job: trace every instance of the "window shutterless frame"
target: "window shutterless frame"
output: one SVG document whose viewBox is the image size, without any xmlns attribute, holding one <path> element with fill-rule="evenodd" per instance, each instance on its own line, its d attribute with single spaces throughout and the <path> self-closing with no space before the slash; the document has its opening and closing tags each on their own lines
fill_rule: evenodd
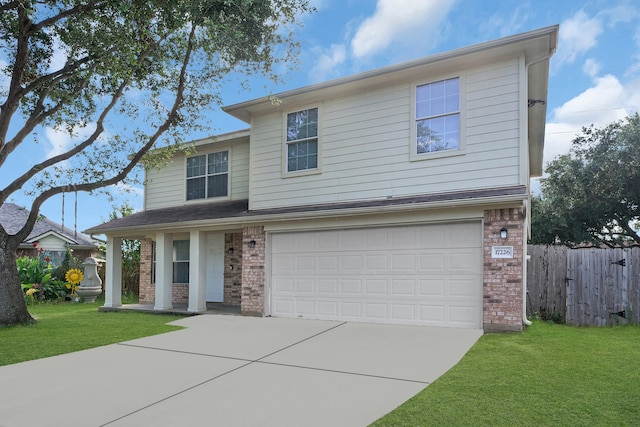
<svg viewBox="0 0 640 427">
<path fill-rule="evenodd" d="M 227 149 L 186 157 L 185 201 L 220 199 L 229 199 L 231 190 L 230 174 L 231 156 L 231 150 Z"/>
<path fill-rule="evenodd" d="M 465 146 L 465 122 L 464 118 L 466 77 L 462 75 L 448 76 L 427 81 L 413 83 L 411 90 L 411 98 L 410 139 L 409 144 L 410 160 L 423 160 L 464 154 Z"/>
<path fill-rule="evenodd" d="M 317 105 L 293 111 L 288 111 L 283 114 L 282 168 L 282 178 L 307 175 L 316 174 L 321 173 L 321 127 L 321 110 Z"/>
</svg>

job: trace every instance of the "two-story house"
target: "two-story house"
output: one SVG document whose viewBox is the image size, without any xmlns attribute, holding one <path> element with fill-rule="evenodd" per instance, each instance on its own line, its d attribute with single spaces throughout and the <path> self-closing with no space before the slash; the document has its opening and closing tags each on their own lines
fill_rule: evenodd
<svg viewBox="0 0 640 427">
<path fill-rule="evenodd" d="M 121 306 L 120 242 L 124 237 L 143 240 L 141 301 L 154 304 L 156 311 L 187 303 L 189 312 L 205 312 L 207 301 L 239 306 L 243 314 L 253 315 L 507 330 L 521 330 L 525 319 L 526 242 L 530 223 L 529 194 L 530 177 L 541 175 L 544 140 L 549 63 L 558 43 L 557 25 L 432 56 L 225 107 L 224 111 L 249 124 L 249 129 L 197 141 L 195 155 L 177 155 L 166 169 L 148 172 L 143 211 L 87 230 L 108 235 L 105 308 Z"/>
</svg>

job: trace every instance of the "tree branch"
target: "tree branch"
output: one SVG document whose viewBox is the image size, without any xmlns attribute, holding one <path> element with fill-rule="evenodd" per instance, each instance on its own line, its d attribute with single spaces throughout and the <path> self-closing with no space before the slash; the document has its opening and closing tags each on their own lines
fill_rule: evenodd
<svg viewBox="0 0 640 427">
<path fill-rule="evenodd" d="M 117 174 L 106 180 L 79 184 L 74 187 L 78 191 L 90 191 L 116 184 L 125 178 L 155 144 L 158 140 L 178 119 L 178 113 L 183 104 L 185 87 L 187 75 L 187 69 L 190 62 L 197 27 L 193 25 L 190 32 L 186 50 L 184 55 L 174 102 L 172 107 L 165 120 L 142 148 L 134 155 L 126 166 Z M 50 198 L 65 191 L 69 186 L 57 186 L 44 191 L 35 198 L 32 204 L 29 217 L 21 230 L 15 235 L 19 239 L 24 240 L 32 229 L 38 216 L 41 205 Z M 51 165 L 70 157 L 93 143 L 102 131 L 103 123 L 106 116 L 116 103 L 126 88 L 127 84 L 123 82 L 109 105 L 102 114 L 94 134 L 83 143 L 68 152 L 33 167 L 35 168 L 56 159 Z M 6 195 L 2 194 L 0 196 L 6 199 Z M 0 197 L 0 203 L 5 202 Z M 10 185 L 13 187 L 16 181 Z M 16 188 L 20 188 L 21 184 Z"/>
</svg>

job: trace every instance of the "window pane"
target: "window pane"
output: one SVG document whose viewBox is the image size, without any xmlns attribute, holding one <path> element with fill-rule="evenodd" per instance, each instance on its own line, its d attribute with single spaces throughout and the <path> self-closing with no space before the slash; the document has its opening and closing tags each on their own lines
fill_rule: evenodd
<svg viewBox="0 0 640 427">
<path fill-rule="evenodd" d="M 317 136 L 318 108 L 313 108 L 315 109 L 304 110 L 297 112 L 287 114 L 287 141 L 292 141 Z"/>
<path fill-rule="evenodd" d="M 174 257 L 174 261 L 189 261 L 189 240 L 177 240 L 173 242 Z"/>
<path fill-rule="evenodd" d="M 315 155 L 310 155 L 308 158 L 308 168 L 310 169 L 314 169 L 318 167 L 317 164 L 317 155 L 313 154 Z"/>
<path fill-rule="evenodd" d="M 201 176 L 205 174 L 205 168 L 206 156 L 202 155 L 198 156 L 187 158 L 187 177 Z"/>
<path fill-rule="evenodd" d="M 317 168 L 317 148 L 318 142 L 316 138 L 311 140 L 289 144 L 288 149 L 287 170 L 290 171 L 304 170 Z"/>
<path fill-rule="evenodd" d="M 201 199 L 205 197 L 205 177 L 200 177 L 202 178 L 197 178 L 187 179 L 187 194 L 186 196 L 187 200 Z"/>
<path fill-rule="evenodd" d="M 418 86 L 416 90 L 416 150 L 417 154 L 447 150 L 459 149 L 460 143 L 460 130 L 459 115 L 460 105 L 459 101 L 460 83 L 459 78 L 453 78 Z"/>
<path fill-rule="evenodd" d="M 228 174 L 222 174 L 218 175 L 208 176 L 208 197 L 222 197 L 227 196 L 228 192 Z"/>
<path fill-rule="evenodd" d="M 219 173 L 223 173 L 228 171 L 228 151 L 219 152 L 208 155 L 208 173 L 210 174 Z"/>
<path fill-rule="evenodd" d="M 173 283 L 189 283 L 189 262 L 173 262 Z"/>
</svg>

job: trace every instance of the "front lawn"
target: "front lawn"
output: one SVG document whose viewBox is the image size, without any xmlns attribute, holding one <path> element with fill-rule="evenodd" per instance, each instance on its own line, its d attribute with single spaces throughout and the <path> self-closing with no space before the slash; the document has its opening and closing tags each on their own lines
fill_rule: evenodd
<svg viewBox="0 0 640 427">
<path fill-rule="evenodd" d="M 181 329 L 166 323 L 182 318 L 182 316 L 128 312 L 98 312 L 97 308 L 100 303 L 88 304 L 56 303 L 46 303 L 30 306 L 29 311 L 39 322 L 31 325 L 0 328 L 0 366 L 86 349 Z"/>
<path fill-rule="evenodd" d="M 598 328 L 582 328 L 536 322 L 523 333 L 484 335 L 455 367 L 406 403 L 376 422 L 372 426 L 458 426 L 462 425 L 519 426 L 567 426 L 638 425 L 640 418 L 640 328 L 633 326 Z"/>
</svg>

